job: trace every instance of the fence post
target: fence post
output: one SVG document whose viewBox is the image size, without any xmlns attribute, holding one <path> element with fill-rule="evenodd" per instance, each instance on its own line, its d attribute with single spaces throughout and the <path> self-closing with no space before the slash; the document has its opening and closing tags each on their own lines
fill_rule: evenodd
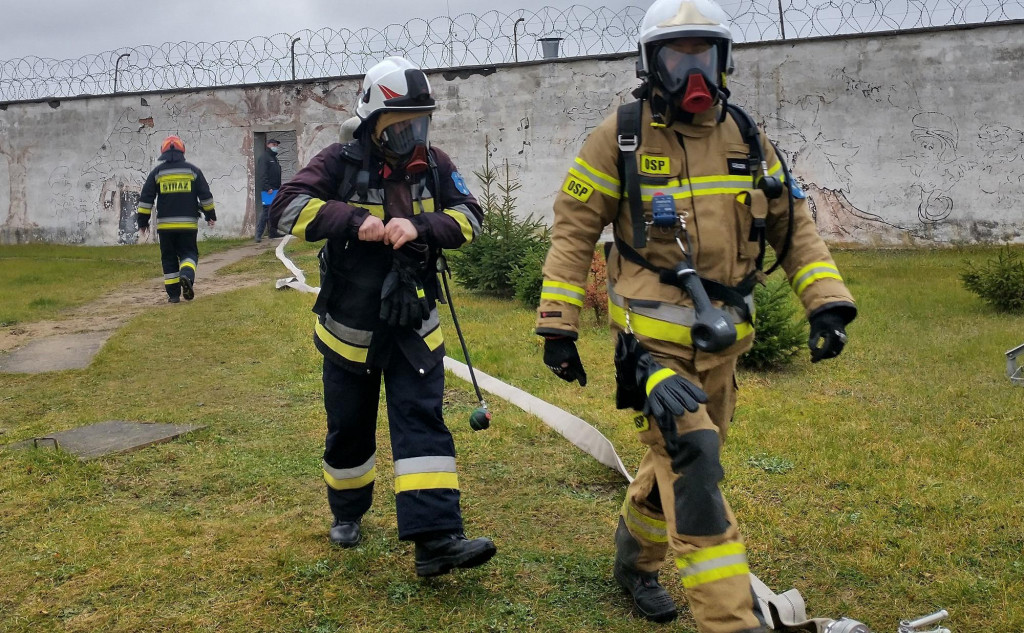
<svg viewBox="0 0 1024 633">
<path fill-rule="evenodd" d="M 293 82 L 296 78 L 295 65 L 295 44 L 302 39 L 299 37 L 294 37 L 291 42 L 291 76 Z"/>
<path fill-rule="evenodd" d="M 122 58 L 130 57 L 130 53 L 124 53 L 119 56 L 115 62 L 115 66 L 113 80 L 113 90 L 112 92 L 116 94 L 118 90 L 117 89 L 119 68 L 119 64 Z"/>
<path fill-rule="evenodd" d="M 518 48 L 518 34 L 517 30 L 518 24 L 526 21 L 525 17 L 519 17 L 515 22 L 513 27 L 514 45 L 514 56 L 515 62 L 519 63 Z"/>
</svg>

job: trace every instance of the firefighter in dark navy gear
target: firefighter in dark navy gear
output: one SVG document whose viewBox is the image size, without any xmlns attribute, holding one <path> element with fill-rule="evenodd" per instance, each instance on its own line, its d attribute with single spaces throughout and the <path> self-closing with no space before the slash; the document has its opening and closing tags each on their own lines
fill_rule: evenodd
<svg viewBox="0 0 1024 633">
<path fill-rule="evenodd" d="M 150 172 L 139 197 L 137 219 L 140 232 L 144 235 L 149 231 L 152 214 L 156 210 L 156 227 L 159 238 L 165 287 L 169 302 L 177 304 L 182 296 L 187 300 L 193 300 L 198 260 L 197 235 L 200 216 L 204 216 L 209 226 L 214 228 L 216 220 L 214 200 L 206 179 L 201 170 L 184 159 L 185 147 L 181 138 L 172 135 L 166 138 L 161 145 L 160 163 Z"/>
<path fill-rule="evenodd" d="M 327 240 L 320 253 L 321 287 L 315 306 L 314 343 L 323 356 L 323 378 L 328 429 L 322 467 L 334 520 L 329 539 L 346 548 L 360 543 L 360 520 L 370 507 L 377 470 L 375 435 L 380 386 L 383 377 L 394 464 L 394 480 L 399 539 L 415 541 L 415 573 L 428 577 L 486 563 L 497 550 L 489 538 L 465 538 L 453 439 L 442 418 L 444 344 L 435 303 L 439 295 L 436 268 L 440 249 L 457 249 L 479 234 L 483 213 L 449 156 L 429 143 L 430 115 L 436 106 L 425 74 L 403 58 L 390 56 L 367 71 L 356 110 L 360 120 L 354 141 L 329 145 L 282 187 L 271 208 L 271 224 L 280 231 L 313 242 Z"/>
<path fill-rule="evenodd" d="M 811 357 L 814 362 L 839 355 L 846 341 L 845 326 L 856 317 L 856 306 L 784 162 L 747 114 L 728 102 L 727 75 L 732 71 L 731 38 L 727 15 L 713 0 L 655 0 L 641 23 L 638 101 L 625 104 L 589 134 L 555 201 L 551 247 L 546 258 L 536 332 L 544 338 L 544 363 L 561 378 L 586 384 L 586 374 L 575 345 L 591 257 L 604 226 L 613 225 L 614 241 L 607 251 L 610 322 L 616 344 L 617 407 L 636 409 L 639 438 L 648 448 L 624 500 L 615 535 L 616 557 L 612 574 L 645 618 L 663 622 L 676 618 L 676 605 L 657 577 L 667 555 L 674 557 L 692 614 L 701 633 L 762 633 L 766 623 L 753 597 L 745 547 L 735 518 L 719 487 L 723 474 L 719 453 L 736 406 L 736 359 L 751 347 L 754 334 L 753 287 L 766 274 L 761 270 L 766 243 L 771 245 L 811 324 Z"/>
</svg>

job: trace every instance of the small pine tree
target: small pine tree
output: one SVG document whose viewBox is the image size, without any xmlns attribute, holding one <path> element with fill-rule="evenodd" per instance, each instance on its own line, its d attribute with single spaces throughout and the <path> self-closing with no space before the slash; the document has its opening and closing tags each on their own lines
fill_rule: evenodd
<svg viewBox="0 0 1024 633">
<path fill-rule="evenodd" d="M 961 278 L 967 290 L 978 296 L 997 311 L 1011 313 L 1024 313 L 1024 263 L 1016 252 L 1007 245 L 999 253 L 996 259 L 987 261 L 979 267 L 970 262 L 966 262 L 966 270 L 961 273 Z"/>
<path fill-rule="evenodd" d="M 499 296 L 515 296 L 525 303 L 535 306 L 539 300 L 541 281 L 540 269 L 550 242 L 549 229 L 531 214 L 521 219 L 515 214 L 517 199 L 514 194 L 522 185 L 512 177 L 507 160 L 504 165 L 504 180 L 500 179 L 498 170 L 491 164 L 489 139 L 487 139 L 484 170 L 472 172 L 483 185 L 482 195 L 478 198 L 485 215 L 481 233 L 474 240 L 457 251 L 450 258 L 451 268 L 461 284 L 467 288 Z"/>
<path fill-rule="evenodd" d="M 754 343 L 751 349 L 740 358 L 741 366 L 756 370 L 778 370 L 791 363 L 794 357 L 806 344 L 807 338 L 805 324 L 800 317 L 792 296 L 790 287 L 785 278 L 770 278 L 767 284 L 756 286 L 754 293 L 756 309 L 755 326 L 756 331 Z"/>
</svg>

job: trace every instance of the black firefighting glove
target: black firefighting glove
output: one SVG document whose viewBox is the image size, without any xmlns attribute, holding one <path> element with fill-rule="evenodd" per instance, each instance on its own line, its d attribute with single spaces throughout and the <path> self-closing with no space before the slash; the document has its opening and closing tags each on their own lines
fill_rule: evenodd
<svg viewBox="0 0 1024 633">
<path fill-rule="evenodd" d="M 820 361 L 838 356 L 842 351 L 847 340 L 845 329 L 847 321 L 841 314 L 833 310 L 825 310 L 810 317 L 810 334 L 808 343 L 811 354 L 811 362 L 816 363 Z"/>
<path fill-rule="evenodd" d="M 419 330 L 423 321 L 429 317 L 430 309 L 424 289 L 417 276 L 419 268 L 417 263 L 399 251 L 395 255 L 391 271 L 385 277 L 381 292 L 380 319 L 390 326 L 405 327 Z"/>
<path fill-rule="evenodd" d="M 545 339 L 543 360 L 546 366 L 557 376 L 568 382 L 578 381 L 580 386 L 587 386 L 587 377 L 573 339 L 566 337 L 552 337 Z"/>
<path fill-rule="evenodd" d="M 639 385 L 643 385 L 647 395 L 643 413 L 654 417 L 668 444 L 676 437 L 676 427 L 675 418 L 687 412 L 696 412 L 701 404 L 707 403 L 708 398 L 705 392 L 695 384 L 671 370 L 657 363 L 649 353 L 644 353 L 637 360 L 636 380 Z"/>
</svg>

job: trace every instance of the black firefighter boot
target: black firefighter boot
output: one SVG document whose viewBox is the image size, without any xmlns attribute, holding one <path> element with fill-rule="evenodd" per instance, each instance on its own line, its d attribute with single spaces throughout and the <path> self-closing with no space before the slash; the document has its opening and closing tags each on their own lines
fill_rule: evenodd
<svg viewBox="0 0 1024 633">
<path fill-rule="evenodd" d="M 656 622 L 663 623 L 673 621 L 677 616 L 676 605 L 666 590 L 658 583 L 658 572 L 643 572 L 636 569 L 636 563 L 640 550 L 640 545 L 629 532 L 621 516 L 615 535 L 616 555 L 613 571 L 614 578 L 623 589 L 631 594 L 635 608 L 644 618 Z"/>
<path fill-rule="evenodd" d="M 427 577 L 445 574 L 456 568 L 472 568 L 483 564 L 490 560 L 496 552 L 496 545 L 487 537 L 468 539 L 461 533 L 425 536 L 415 541 L 415 564 L 416 574 L 421 577 Z"/>
<path fill-rule="evenodd" d="M 361 539 L 360 525 L 359 521 L 343 521 L 335 519 L 333 524 L 329 532 L 329 538 L 332 543 L 343 548 L 349 548 L 354 547 L 360 543 Z"/>
</svg>

